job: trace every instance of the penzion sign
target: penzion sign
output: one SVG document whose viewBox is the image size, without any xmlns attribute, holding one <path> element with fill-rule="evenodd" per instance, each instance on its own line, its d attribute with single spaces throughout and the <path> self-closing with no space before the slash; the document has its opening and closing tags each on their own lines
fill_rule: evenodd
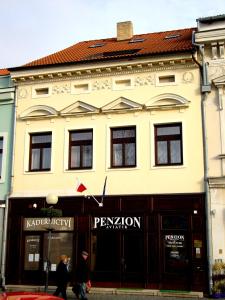
<svg viewBox="0 0 225 300">
<path fill-rule="evenodd" d="M 141 229 L 141 217 L 132 217 L 116 216 L 114 217 L 94 217 L 93 224 L 93 229 Z"/>
</svg>

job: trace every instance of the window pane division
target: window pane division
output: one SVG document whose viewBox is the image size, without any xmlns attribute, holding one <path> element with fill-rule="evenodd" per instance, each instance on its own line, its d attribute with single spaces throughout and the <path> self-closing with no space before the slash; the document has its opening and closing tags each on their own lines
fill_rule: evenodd
<svg viewBox="0 0 225 300">
<path fill-rule="evenodd" d="M 179 123 L 175 124 L 155 125 L 155 161 L 156 165 L 178 165 L 183 164 L 182 143 L 182 125 Z"/>
<path fill-rule="evenodd" d="M 84 130 L 70 131 L 69 136 L 70 134 L 69 141 L 69 169 L 83 169 L 92 168 L 93 146 L 93 132 L 90 128 L 90 130 Z"/>
<path fill-rule="evenodd" d="M 51 164 L 51 150 L 52 134 L 48 132 L 46 133 L 40 133 L 30 134 L 30 152 L 29 167 L 29 171 L 46 171 L 50 170 Z"/>
<path fill-rule="evenodd" d="M 132 167 L 136 166 L 136 128 L 134 127 L 127 127 L 123 128 L 112 128 L 111 131 L 111 167 Z"/>
</svg>

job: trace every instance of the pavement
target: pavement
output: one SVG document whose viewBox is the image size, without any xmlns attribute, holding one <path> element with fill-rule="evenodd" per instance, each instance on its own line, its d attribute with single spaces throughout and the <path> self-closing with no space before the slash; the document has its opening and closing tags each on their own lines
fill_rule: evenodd
<svg viewBox="0 0 225 300">
<path fill-rule="evenodd" d="M 87 294 L 87 296 L 88 300 L 193 300 L 193 297 L 185 297 L 177 295 L 177 296 L 172 295 L 170 296 L 159 296 L 141 295 L 134 295 L 128 294 L 124 295 L 120 294 L 96 294 L 90 293 L 92 294 Z M 68 299 L 70 300 L 74 299 L 73 300 L 77 299 L 74 297 L 70 297 L 69 295 Z M 206 298 L 202 298 L 200 299 L 207 300 L 205 299 L 210 300 Z"/>
<path fill-rule="evenodd" d="M 199 292 L 193 292 L 171 291 L 150 290 L 146 289 L 124 289 L 114 288 L 116 289 L 110 288 L 97 288 L 93 287 L 90 292 L 86 295 L 89 300 L 146 300 L 210 300 L 206 297 L 203 297 L 203 293 Z M 28 291 L 39 292 L 44 290 L 44 286 L 20 286 L 6 286 L 7 291 Z M 68 300 L 76 300 L 76 298 L 70 287 L 67 290 Z M 51 285 L 48 289 L 48 293 L 52 295 L 55 290 L 55 287 Z"/>
</svg>

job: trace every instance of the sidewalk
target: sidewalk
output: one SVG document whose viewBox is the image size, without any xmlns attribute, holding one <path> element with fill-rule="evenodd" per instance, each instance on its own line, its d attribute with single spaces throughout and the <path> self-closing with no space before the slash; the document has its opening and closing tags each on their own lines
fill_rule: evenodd
<svg viewBox="0 0 225 300">
<path fill-rule="evenodd" d="M 209 299 L 203 297 L 203 293 L 199 292 L 195 292 L 169 291 L 165 291 L 145 289 L 140 289 L 106 288 L 99 288 L 93 287 L 90 292 L 87 296 L 89 300 L 126 300 L 130 299 L 133 300 L 202 300 Z M 8 285 L 6 287 L 7 291 L 28 291 L 39 292 L 44 291 L 44 286 L 36 286 Z M 67 290 L 68 300 L 75 300 L 76 298 L 70 286 Z M 48 293 L 52 295 L 56 287 L 52 286 L 48 286 Z"/>
</svg>

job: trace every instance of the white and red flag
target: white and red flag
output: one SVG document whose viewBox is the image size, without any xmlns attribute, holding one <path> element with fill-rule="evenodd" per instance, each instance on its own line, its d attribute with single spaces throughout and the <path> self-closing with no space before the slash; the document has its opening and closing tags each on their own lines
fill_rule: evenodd
<svg viewBox="0 0 225 300">
<path fill-rule="evenodd" d="M 80 192 L 81 193 L 85 191 L 86 190 L 87 190 L 86 186 L 82 183 L 81 184 L 78 180 L 77 187 L 77 192 Z"/>
</svg>

